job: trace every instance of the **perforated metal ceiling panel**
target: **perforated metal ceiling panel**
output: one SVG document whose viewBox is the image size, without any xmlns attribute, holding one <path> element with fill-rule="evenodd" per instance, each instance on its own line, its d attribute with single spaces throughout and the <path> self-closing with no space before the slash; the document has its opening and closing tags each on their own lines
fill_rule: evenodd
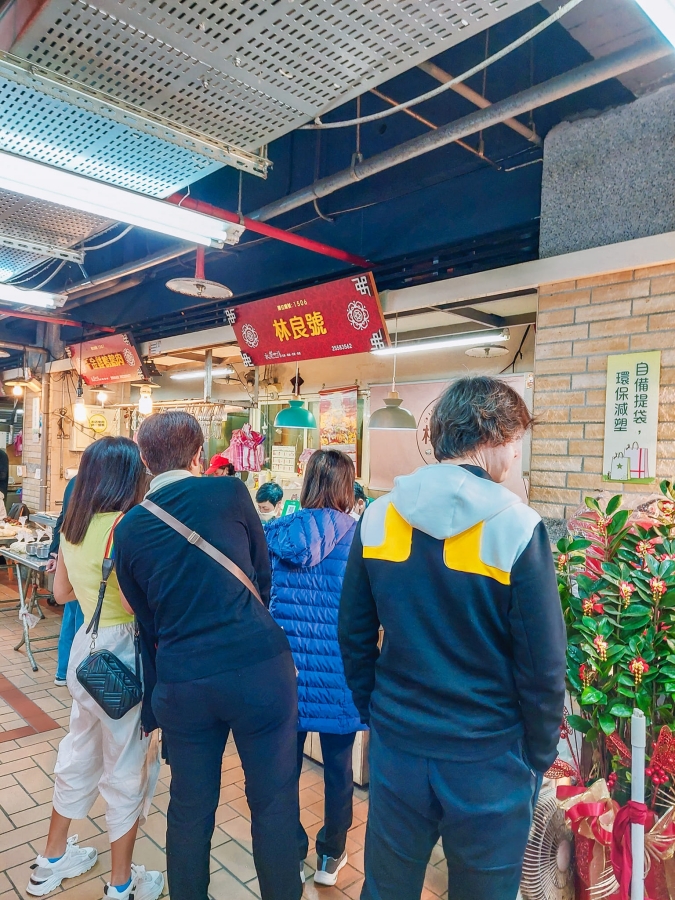
<svg viewBox="0 0 675 900">
<path fill-rule="evenodd" d="M 109 220 L 0 189 L 0 234 L 64 249 L 71 247 L 112 224 Z M 26 271 L 46 259 L 35 254 L 0 246 L 0 282 Z"/>
<path fill-rule="evenodd" d="M 532 0 L 281 0 L 97 0 L 49 0 L 11 51 L 16 55 L 122 101 L 251 151 L 290 131 L 302 123 L 379 84 L 530 5 Z"/>
</svg>

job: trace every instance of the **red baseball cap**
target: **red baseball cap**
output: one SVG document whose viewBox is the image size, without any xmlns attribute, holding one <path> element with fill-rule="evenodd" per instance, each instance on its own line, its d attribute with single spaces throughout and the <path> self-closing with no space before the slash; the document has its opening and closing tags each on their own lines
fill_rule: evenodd
<svg viewBox="0 0 675 900">
<path fill-rule="evenodd" d="M 205 475 L 210 475 L 219 469 L 225 467 L 229 465 L 229 459 L 222 454 L 216 454 L 211 458 L 209 468 L 206 470 Z"/>
</svg>

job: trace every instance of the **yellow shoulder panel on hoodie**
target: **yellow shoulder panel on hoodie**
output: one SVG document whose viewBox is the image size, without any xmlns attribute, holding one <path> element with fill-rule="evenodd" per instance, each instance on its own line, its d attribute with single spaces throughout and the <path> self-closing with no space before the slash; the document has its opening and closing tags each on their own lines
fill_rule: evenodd
<svg viewBox="0 0 675 900">
<path fill-rule="evenodd" d="M 384 521 L 384 541 L 378 546 L 363 546 L 363 558 L 377 559 L 394 562 L 404 562 L 410 557 L 412 542 L 412 526 L 406 522 L 390 502 L 386 510 Z"/>
<path fill-rule="evenodd" d="M 453 570 L 489 577 L 505 585 L 510 584 L 510 573 L 484 563 L 480 557 L 481 540 L 484 522 L 480 522 L 467 530 L 444 540 L 444 561 L 447 567 Z"/>
</svg>

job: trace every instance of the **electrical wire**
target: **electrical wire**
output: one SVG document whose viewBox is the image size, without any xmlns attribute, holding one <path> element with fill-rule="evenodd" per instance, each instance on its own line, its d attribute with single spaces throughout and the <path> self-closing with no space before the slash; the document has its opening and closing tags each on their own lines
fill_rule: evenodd
<svg viewBox="0 0 675 900">
<path fill-rule="evenodd" d="M 38 290 L 45 286 L 51 280 L 63 269 L 67 262 L 67 260 L 62 260 L 58 266 L 54 270 L 46 279 L 37 285 L 32 286 L 29 290 Z"/>
<path fill-rule="evenodd" d="M 522 348 L 528 335 L 532 325 L 528 325 L 524 333 L 518 349 L 515 354 L 512 360 L 499 374 L 504 374 L 509 368 L 515 373 L 515 364 L 519 357 L 522 359 Z"/>
<path fill-rule="evenodd" d="M 103 243 L 97 245 L 91 246 L 83 246 L 83 251 L 88 252 L 94 250 L 98 250 L 109 246 L 115 243 L 121 239 L 128 234 L 130 230 L 135 226 L 129 224 L 122 232 L 111 239 Z"/>
<path fill-rule="evenodd" d="M 405 102 L 370 115 L 353 119 L 327 123 L 322 122 L 318 116 L 313 123 L 301 126 L 300 130 L 321 130 L 343 128 L 379 120 L 419 104 L 435 97 L 456 85 L 467 80 L 529 41 L 557 21 L 568 12 L 578 5 L 583 0 L 568 0 L 568 2 L 545 20 L 502 49 L 465 72 L 434 89 L 424 94 Z"/>
</svg>

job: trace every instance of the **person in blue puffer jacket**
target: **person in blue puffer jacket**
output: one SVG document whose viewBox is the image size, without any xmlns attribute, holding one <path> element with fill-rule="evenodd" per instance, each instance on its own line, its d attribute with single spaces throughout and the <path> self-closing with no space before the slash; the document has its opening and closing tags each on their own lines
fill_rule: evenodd
<svg viewBox="0 0 675 900">
<path fill-rule="evenodd" d="M 316 838 L 317 864 L 315 884 L 335 885 L 340 869 L 347 863 L 346 838 L 352 822 L 353 779 L 352 752 L 356 732 L 364 728 L 346 682 L 338 640 L 338 614 L 341 589 L 356 522 L 349 513 L 355 505 L 354 486 L 355 470 L 351 459 L 341 451 L 319 450 L 312 455 L 307 465 L 301 496 L 302 510 L 271 522 L 266 529 L 272 569 L 272 581 L 270 611 L 288 637 L 298 673 L 299 719 L 298 730 L 298 775 L 302 767 L 304 743 L 308 732 L 319 732 L 324 763 L 325 803 L 324 823 Z M 299 847 L 301 866 L 308 853 L 308 835 L 299 822 Z"/>
</svg>

